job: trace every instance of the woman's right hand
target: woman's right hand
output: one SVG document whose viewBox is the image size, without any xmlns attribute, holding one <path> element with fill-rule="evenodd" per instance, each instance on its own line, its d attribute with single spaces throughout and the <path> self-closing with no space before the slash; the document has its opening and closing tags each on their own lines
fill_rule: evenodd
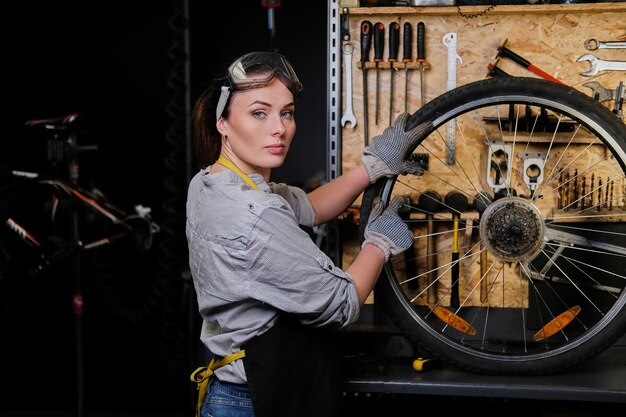
<svg viewBox="0 0 626 417">
<path fill-rule="evenodd" d="M 374 202 L 367 226 L 364 232 L 364 240 L 363 245 L 368 244 L 373 244 L 382 250 L 385 255 L 385 261 L 387 261 L 391 255 L 395 255 L 402 252 L 411 247 L 414 238 L 413 234 L 397 213 L 404 203 L 405 199 L 401 197 L 396 197 L 391 202 L 388 207 L 383 210 L 383 204 L 379 197 Z"/>
</svg>

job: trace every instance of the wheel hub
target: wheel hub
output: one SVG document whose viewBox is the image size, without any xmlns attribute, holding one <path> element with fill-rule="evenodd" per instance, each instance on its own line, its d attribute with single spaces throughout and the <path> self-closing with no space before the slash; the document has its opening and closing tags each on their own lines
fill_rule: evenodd
<svg viewBox="0 0 626 417">
<path fill-rule="evenodd" d="M 519 197 L 503 197 L 488 206 L 481 217 L 479 230 L 481 239 L 486 248 L 499 260 L 507 262 L 515 262 L 531 257 L 540 249 L 545 230 L 545 226 L 540 211 L 529 201 Z"/>
</svg>

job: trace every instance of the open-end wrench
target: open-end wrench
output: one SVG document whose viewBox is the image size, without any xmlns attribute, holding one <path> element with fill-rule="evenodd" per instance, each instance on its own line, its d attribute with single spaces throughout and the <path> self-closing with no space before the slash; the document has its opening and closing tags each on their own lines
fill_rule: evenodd
<svg viewBox="0 0 626 417">
<path fill-rule="evenodd" d="M 599 102 L 610 101 L 615 99 L 615 94 L 617 89 L 609 89 L 605 88 L 599 83 L 595 81 L 590 81 L 592 82 L 587 82 L 581 85 L 592 90 L 592 97 Z"/>
<path fill-rule="evenodd" d="M 608 48 L 626 48 L 626 42 L 622 41 L 600 41 L 596 39 L 587 39 L 584 43 L 585 48 L 589 50 L 594 50 Z"/>
<path fill-rule="evenodd" d="M 602 60 L 598 58 L 591 54 L 586 54 L 577 58 L 577 62 L 586 61 L 590 61 L 590 70 L 586 72 L 581 72 L 580 75 L 587 76 L 593 76 L 602 71 L 617 70 L 622 71 L 626 71 L 626 61 L 620 61 Z"/>
<path fill-rule="evenodd" d="M 350 41 L 343 44 L 343 64 L 345 75 L 346 94 L 345 95 L 346 100 L 345 110 L 341 120 L 341 125 L 345 126 L 347 122 L 351 124 L 350 128 L 355 128 L 357 121 L 352 109 L 352 52 L 354 48 L 353 44 Z"/>
</svg>

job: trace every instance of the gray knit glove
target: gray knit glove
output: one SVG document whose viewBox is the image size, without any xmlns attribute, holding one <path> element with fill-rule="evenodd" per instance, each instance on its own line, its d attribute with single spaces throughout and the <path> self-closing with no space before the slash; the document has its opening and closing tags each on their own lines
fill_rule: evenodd
<svg viewBox="0 0 626 417">
<path fill-rule="evenodd" d="M 408 131 L 405 132 L 406 122 L 409 117 L 409 113 L 402 113 L 396 120 L 393 125 L 385 129 L 382 135 L 375 136 L 370 145 L 365 148 L 361 160 L 368 173 L 370 179 L 370 183 L 374 183 L 380 178 L 384 176 L 404 175 L 408 174 L 421 175 L 423 171 L 418 162 L 412 162 L 407 159 L 420 142 L 424 139 L 426 133 L 431 131 L 433 127 L 432 122 L 425 122 Z"/>
<path fill-rule="evenodd" d="M 373 204 L 368 223 L 364 232 L 364 240 L 363 245 L 369 243 L 374 245 L 381 249 L 385 255 L 385 262 L 389 259 L 390 255 L 395 255 L 400 253 L 411 247 L 414 237 L 412 233 L 407 226 L 398 215 L 398 211 L 407 199 L 400 197 L 395 197 L 384 211 L 382 201 L 377 196 Z"/>
</svg>

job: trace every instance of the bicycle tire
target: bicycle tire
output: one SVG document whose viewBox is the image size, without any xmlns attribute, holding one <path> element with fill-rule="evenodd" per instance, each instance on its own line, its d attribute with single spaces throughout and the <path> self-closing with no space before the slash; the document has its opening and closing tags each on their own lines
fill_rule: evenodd
<svg viewBox="0 0 626 417">
<path fill-rule="evenodd" d="M 425 215 L 437 219 L 438 249 L 429 255 L 437 258 L 436 303 L 427 300 L 425 261 L 418 244 L 417 276 L 406 276 L 402 254 L 389 259 L 374 289 L 374 297 L 410 341 L 443 362 L 476 373 L 499 375 L 536 375 L 560 372 L 602 353 L 626 331 L 626 184 L 626 126 L 617 116 L 601 104 L 573 88 L 537 78 L 499 77 L 465 84 L 432 100 L 409 118 L 407 129 L 429 120 L 435 127 L 413 152 L 428 156 L 428 167 L 422 177 L 402 176 L 382 179 L 365 189 L 360 210 L 360 242 L 375 198 L 380 197 L 386 205 L 394 195 L 408 195 L 411 202 L 410 227 L 417 231 L 416 242 L 425 237 Z M 459 279 L 460 307 L 450 308 L 451 266 L 450 255 L 451 211 L 424 213 L 414 203 L 427 184 L 435 184 L 437 193 L 458 192 L 480 204 L 479 191 L 489 197 L 480 212 L 470 209 L 459 214 L 466 228 Z M 464 147 L 450 148 L 446 128 L 451 122 Z M 492 169 L 498 157 L 504 156 L 504 168 Z M 486 249 L 486 262 L 476 255 Z M 445 160 L 450 153 L 455 157 L 454 163 Z M 589 175 L 595 177 L 596 184 L 591 185 Z"/>
</svg>

